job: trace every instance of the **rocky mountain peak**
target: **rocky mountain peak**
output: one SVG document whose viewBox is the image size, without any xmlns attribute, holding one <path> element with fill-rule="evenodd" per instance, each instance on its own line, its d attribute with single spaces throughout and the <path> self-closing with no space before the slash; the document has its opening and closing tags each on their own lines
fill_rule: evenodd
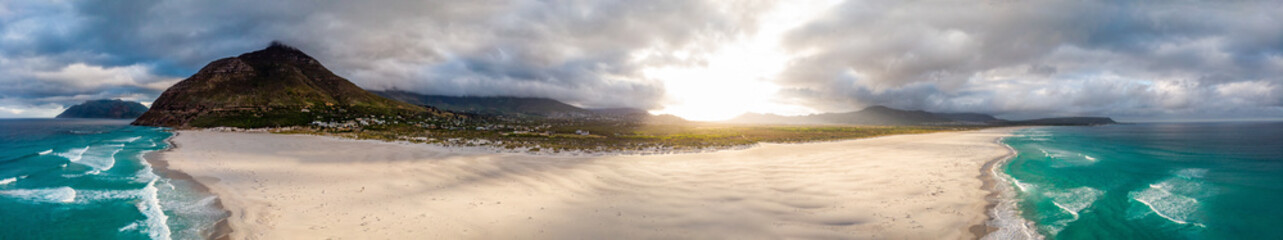
<svg viewBox="0 0 1283 240">
<path fill-rule="evenodd" d="M 296 48 L 274 41 L 267 48 L 212 62 L 190 77 L 181 81 L 168 89 L 156 100 L 151 108 L 133 123 L 137 125 L 176 127 L 264 127 L 305 125 L 317 119 L 335 119 L 359 115 L 388 115 L 430 117 L 444 116 L 444 113 L 381 97 L 367 91 L 328 70 L 319 62 Z"/>
</svg>

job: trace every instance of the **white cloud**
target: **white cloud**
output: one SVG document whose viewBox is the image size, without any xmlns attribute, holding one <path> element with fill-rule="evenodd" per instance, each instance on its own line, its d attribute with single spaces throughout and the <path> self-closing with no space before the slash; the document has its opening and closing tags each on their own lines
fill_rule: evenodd
<svg viewBox="0 0 1283 240">
<path fill-rule="evenodd" d="M 37 105 L 5 99 L 0 99 L 0 118 L 48 118 L 53 117 L 65 110 L 64 106 L 57 104 L 43 104 Z"/>
<path fill-rule="evenodd" d="M 5 118 L 51 117 L 57 115 L 67 106 L 90 100 L 103 99 L 120 99 L 134 101 L 151 101 L 162 91 L 182 79 L 154 75 L 152 67 L 141 64 L 111 67 L 98 66 L 78 62 L 60 66 L 58 61 L 52 57 L 33 57 L 5 58 L 0 55 L 0 70 L 6 77 L 0 79 L 0 117 Z"/>
<path fill-rule="evenodd" d="M 1013 1 L 978 4 L 968 1 L 848 1 L 813 23 L 795 30 L 789 38 L 790 48 L 811 54 L 792 65 L 778 83 L 787 88 L 796 88 L 792 97 L 835 111 L 851 111 L 873 104 L 938 111 L 971 111 L 1023 116 L 1071 114 L 1149 116 L 1174 114 L 1215 116 L 1225 112 L 1279 112 L 1278 96 L 1257 92 L 1247 93 L 1237 89 L 1246 82 L 1261 89 L 1283 84 L 1283 50 L 1276 44 L 1283 40 L 1283 25 L 1279 25 L 1281 5 L 1251 1 L 1226 3 L 1195 1 L 1143 3 L 1136 7 L 1122 7 L 1110 1 Z M 1213 93 L 1219 88 L 1249 97 L 1228 98 Z M 848 77 L 850 72 L 859 72 L 859 77 Z"/>
<path fill-rule="evenodd" d="M 684 111 L 720 110 L 719 118 L 745 111 L 801 114 L 816 111 L 848 111 L 875 104 L 935 111 L 974 111 L 1020 116 L 1079 114 L 1136 116 L 1174 114 L 1215 116 L 1231 110 L 1239 113 L 1280 112 L 1279 86 L 1283 86 L 1283 15 L 1283 5 L 1257 1 L 1214 2 L 1196 1 L 1128 3 L 1072 0 L 975 2 L 971 1 L 898 1 L 894 0 L 781 2 L 676 0 L 454 1 L 315 2 L 306 0 L 152 1 L 0 1 L 0 76 L 0 95 L 8 112 L 95 97 L 151 100 L 162 89 L 213 60 L 262 48 L 270 40 L 281 40 L 307 51 L 336 73 L 370 89 L 397 88 L 431 94 L 548 97 L 590 107 L 638 107 L 656 110 L 701 105 Z M 688 99 L 702 94 L 712 101 Z"/>
<path fill-rule="evenodd" d="M 58 70 L 44 72 L 40 71 L 24 73 L 37 80 L 54 83 L 67 87 L 87 89 L 97 89 L 114 86 L 136 86 L 156 90 L 164 90 L 181 79 L 159 77 L 151 74 L 150 67 L 142 65 L 133 65 L 117 67 L 111 67 L 93 66 L 82 63 L 74 63 Z M 25 75 L 20 71 L 17 75 Z"/>
<path fill-rule="evenodd" d="M 1281 89 L 1275 83 L 1264 81 L 1247 81 L 1243 82 L 1237 82 L 1218 85 L 1214 88 L 1220 96 L 1218 97 L 1224 98 L 1236 105 L 1251 105 L 1278 106 L 1283 103 L 1283 94 L 1279 93 Z"/>
</svg>

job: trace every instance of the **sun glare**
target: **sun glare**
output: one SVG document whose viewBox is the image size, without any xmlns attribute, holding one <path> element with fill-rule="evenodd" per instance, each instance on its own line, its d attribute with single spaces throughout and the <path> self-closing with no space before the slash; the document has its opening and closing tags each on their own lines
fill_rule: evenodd
<svg viewBox="0 0 1283 240">
<path fill-rule="evenodd" d="M 653 112 L 659 114 L 671 114 L 693 121 L 714 121 L 730 119 L 747 112 L 770 113 L 789 115 L 813 113 L 815 109 L 786 103 L 778 99 L 779 86 L 773 82 L 793 57 L 781 48 L 780 41 L 788 30 L 806 22 L 834 4 L 828 1 L 799 4 L 783 4 L 769 14 L 760 19 L 761 24 L 755 34 L 720 46 L 704 55 L 690 56 L 705 60 L 706 64 L 698 66 L 669 66 L 649 68 L 642 70 L 646 77 L 662 81 L 666 90 L 664 108 Z"/>
</svg>

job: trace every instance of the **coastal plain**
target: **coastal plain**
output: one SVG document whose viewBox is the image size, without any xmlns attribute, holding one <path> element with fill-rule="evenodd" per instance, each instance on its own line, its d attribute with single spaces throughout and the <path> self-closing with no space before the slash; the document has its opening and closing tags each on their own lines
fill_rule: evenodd
<svg viewBox="0 0 1283 240">
<path fill-rule="evenodd" d="M 1012 128 L 990 128 L 981 130 L 886 136 L 873 138 L 801 144 L 760 144 L 751 148 L 702 153 L 644 155 L 539 155 L 491 152 L 484 149 L 346 139 L 319 136 L 180 130 L 171 140 L 177 147 L 157 155 L 173 169 L 188 174 L 209 188 L 230 212 L 231 239 L 902 239 L 973 239 L 984 233 L 987 199 L 980 172 L 985 163 L 1011 155 L 1010 151 L 996 140 L 1010 134 Z"/>
</svg>

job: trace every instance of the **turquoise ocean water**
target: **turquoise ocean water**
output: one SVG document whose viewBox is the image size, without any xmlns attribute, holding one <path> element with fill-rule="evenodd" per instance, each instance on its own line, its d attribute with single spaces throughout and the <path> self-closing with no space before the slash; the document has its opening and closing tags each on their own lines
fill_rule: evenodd
<svg viewBox="0 0 1283 240">
<path fill-rule="evenodd" d="M 167 148 L 165 140 L 172 134 L 159 128 L 129 126 L 128 121 L 73 119 L 0 119 L 0 239 L 203 239 L 210 233 L 214 223 L 227 215 L 215 206 L 215 197 L 195 190 L 193 182 L 160 177 L 142 157 L 144 153 Z"/>
<path fill-rule="evenodd" d="M 1050 239 L 1283 239 L 1283 170 L 1283 122 L 1237 122 L 1233 123 L 1172 123 L 1126 124 L 1092 127 L 1043 127 L 1020 130 L 1003 141 L 1019 153 L 998 171 L 1006 174 L 1014 192 L 1020 215 L 1033 223 L 1033 229 Z"/>
</svg>

